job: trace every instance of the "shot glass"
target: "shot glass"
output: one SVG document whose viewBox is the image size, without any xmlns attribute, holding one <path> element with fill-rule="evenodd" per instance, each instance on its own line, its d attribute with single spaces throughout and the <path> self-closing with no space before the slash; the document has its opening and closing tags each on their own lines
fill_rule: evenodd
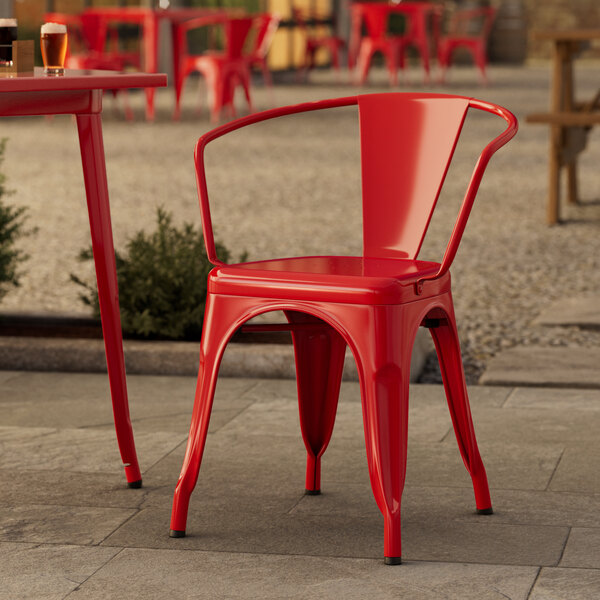
<svg viewBox="0 0 600 600">
<path fill-rule="evenodd" d="M 0 18 L 0 66 L 13 66 L 12 43 L 17 40 L 17 20 L 12 18 Z"/>
<path fill-rule="evenodd" d="M 44 72 L 49 75 L 64 75 L 64 65 L 67 47 L 67 30 L 66 25 L 57 23 L 45 23 L 41 28 L 41 34 L 40 38 L 42 57 L 44 65 Z"/>
</svg>

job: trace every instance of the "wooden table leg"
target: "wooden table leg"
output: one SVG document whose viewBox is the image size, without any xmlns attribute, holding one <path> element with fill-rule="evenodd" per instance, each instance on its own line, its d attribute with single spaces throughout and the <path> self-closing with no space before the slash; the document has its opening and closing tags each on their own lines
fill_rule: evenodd
<svg viewBox="0 0 600 600">
<path fill-rule="evenodd" d="M 573 63 L 572 56 L 578 49 L 578 44 L 571 44 L 564 49 L 562 58 L 563 64 L 562 75 L 563 73 L 563 95 L 561 109 L 568 113 L 574 111 L 574 96 Z M 577 170 L 577 158 L 575 157 L 566 165 L 567 177 L 567 198 L 569 203 L 577 203 L 578 199 Z M 563 129 L 563 136 L 568 136 L 567 130 Z"/>
<path fill-rule="evenodd" d="M 129 487 L 141 487 L 142 480 L 135 449 L 132 426 L 129 413 L 119 307 L 116 270 L 109 203 L 100 113 L 77 115 L 77 121 L 91 232 L 93 252 L 98 286 L 99 300 L 108 371 L 117 439 Z"/>
<path fill-rule="evenodd" d="M 550 129 L 549 177 L 547 212 L 547 223 L 550 225 L 557 224 L 560 220 L 559 212 L 560 190 L 560 156 L 562 136 L 561 127 L 553 124 Z"/>
</svg>

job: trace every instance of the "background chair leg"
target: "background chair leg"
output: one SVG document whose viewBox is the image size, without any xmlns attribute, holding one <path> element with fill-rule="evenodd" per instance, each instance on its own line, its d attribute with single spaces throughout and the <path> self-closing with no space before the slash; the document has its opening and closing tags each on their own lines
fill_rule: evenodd
<svg viewBox="0 0 600 600">
<path fill-rule="evenodd" d="M 439 361 L 451 417 L 459 448 L 465 465 L 471 476 L 473 484 L 477 510 L 480 514 L 492 514 L 492 506 L 486 473 L 477 445 L 469 404 L 457 330 L 453 321 L 449 317 L 440 321 L 440 326 L 429 328 L 435 345 Z"/>
<path fill-rule="evenodd" d="M 329 443 L 334 426 L 344 363 L 346 344 L 343 338 L 331 327 L 320 319 L 300 312 L 286 311 L 286 316 L 291 323 L 315 325 L 304 330 L 300 329 L 293 331 L 292 336 L 294 345 L 301 430 L 307 453 L 307 460 L 305 489 L 307 494 L 320 494 L 321 458 Z"/>
</svg>

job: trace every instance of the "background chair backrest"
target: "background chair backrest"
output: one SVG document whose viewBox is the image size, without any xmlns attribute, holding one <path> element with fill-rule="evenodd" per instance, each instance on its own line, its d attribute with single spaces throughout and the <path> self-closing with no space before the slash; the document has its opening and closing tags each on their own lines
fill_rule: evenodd
<svg viewBox="0 0 600 600">
<path fill-rule="evenodd" d="M 389 17 L 390 17 L 390 9 L 387 5 L 374 3 L 373 5 L 366 5 L 362 11 L 362 20 L 366 29 L 368 36 L 377 39 L 381 39 L 385 37 L 387 33 Z"/>
<path fill-rule="evenodd" d="M 258 59 L 264 58 L 267 54 L 279 25 L 281 19 L 279 15 L 266 13 L 255 17 L 253 21 L 253 29 L 255 33 L 250 52 L 251 57 Z"/>
<path fill-rule="evenodd" d="M 241 58 L 245 43 L 253 23 L 253 17 L 238 17 L 225 20 L 224 25 L 226 44 L 225 52 L 228 59 L 233 59 Z"/>
<path fill-rule="evenodd" d="M 464 121 L 469 102 L 467 98 L 429 97 L 413 94 L 383 94 L 358 96 L 361 138 L 363 207 L 363 241 L 364 255 L 372 257 L 416 257 L 420 248 L 435 206 Z"/>
<path fill-rule="evenodd" d="M 482 7 L 482 8 L 459 10 L 452 15 L 448 30 L 448 36 L 453 37 L 471 37 L 487 39 L 491 32 L 496 13 L 496 9 L 492 7 Z"/>
<path fill-rule="evenodd" d="M 107 21 L 98 15 L 82 13 L 80 17 L 82 33 L 86 44 L 89 49 L 98 52 L 103 52 L 106 46 L 108 27 Z"/>
<path fill-rule="evenodd" d="M 438 275 L 447 271 L 456 253 L 476 194 L 487 164 L 492 155 L 517 133 L 517 121 L 509 111 L 493 104 L 463 97 L 427 94 L 384 93 L 326 100 L 273 109 L 247 116 L 214 129 L 201 137 L 196 146 L 195 159 L 203 229 L 208 258 L 215 265 L 223 264 L 216 254 L 204 164 L 204 153 L 207 144 L 224 135 L 248 125 L 277 117 L 329 108 L 358 105 L 360 122 L 363 204 L 363 247 L 365 257 L 416 258 L 423 241 L 469 107 L 487 111 L 503 118 L 508 124 L 505 130 L 486 145 L 476 164 L 445 252 Z"/>
</svg>

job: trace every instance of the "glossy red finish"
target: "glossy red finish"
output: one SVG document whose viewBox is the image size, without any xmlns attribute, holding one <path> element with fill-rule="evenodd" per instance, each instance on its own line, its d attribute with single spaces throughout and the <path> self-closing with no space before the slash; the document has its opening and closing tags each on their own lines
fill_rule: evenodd
<svg viewBox="0 0 600 600">
<path fill-rule="evenodd" d="M 442 72 L 442 81 L 444 81 L 446 72 L 451 63 L 454 51 L 459 48 L 464 48 L 471 53 L 476 65 L 479 68 L 483 82 L 487 82 L 486 70 L 488 41 L 496 14 L 496 9 L 492 7 L 487 7 L 469 10 L 460 10 L 454 13 L 450 22 L 448 32 L 437 36 L 437 45 L 438 59 Z"/>
<path fill-rule="evenodd" d="M 213 97 L 213 105 L 211 111 L 212 120 L 217 121 L 223 109 L 228 107 L 235 116 L 235 108 L 233 102 L 236 85 L 241 85 L 251 111 L 252 109 L 250 90 L 250 63 L 249 56 L 243 54 L 244 45 L 253 25 L 262 28 L 262 22 L 257 22 L 251 17 L 229 17 L 225 15 L 217 15 L 180 22 L 173 25 L 174 53 L 174 62 L 177 66 L 174 73 L 176 100 L 174 119 L 180 118 L 180 104 L 182 91 L 186 78 L 194 71 L 201 72 Z M 200 55 L 189 54 L 187 47 L 187 32 L 201 27 L 222 28 L 225 42 L 224 51 L 208 51 Z"/>
<path fill-rule="evenodd" d="M 183 468 L 175 491 L 171 524 L 172 536 L 180 536 L 185 532 L 189 499 L 196 482 L 204 449 L 220 360 L 230 338 L 246 321 L 262 313 L 277 310 L 285 311 L 295 348 L 301 430 L 307 452 L 306 491 L 317 492 L 321 485 L 320 460 L 329 442 L 334 426 L 345 347 L 351 348 L 359 373 L 368 464 L 373 493 L 384 518 L 384 557 L 393 564 L 401 558 L 401 503 L 406 466 L 409 379 L 412 347 L 419 325 L 429 327 L 438 353 L 450 414 L 461 454 L 472 479 L 477 509 L 492 511 L 485 470 L 479 454 L 469 406 L 452 301 L 449 268 L 455 254 L 484 171 L 492 154 L 515 135 L 518 123 L 511 113 L 493 104 L 463 97 L 417 94 L 376 94 L 316 102 L 270 110 L 228 123 L 200 137 L 196 149 L 196 166 L 204 235 L 209 258 L 216 267 L 209 275 L 208 293 L 200 355 L 200 368 L 191 428 Z M 204 167 L 204 149 L 209 142 L 236 129 L 264 120 L 302 112 L 357 104 L 360 121 L 363 185 L 364 257 L 318 256 L 226 265 L 216 256 Z M 475 167 L 449 243 L 441 263 L 420 261 L 417 256 L 468 108 L 484 110 L 504 118 L 508 127 L 485 147 Z M 285 325 L 268 325 L 266 329 L 281 328 Z"/>
<path fill-rule="evenodd" d="M 125 89 L 129 87 L 166 86 L 166 75 L 125 74 L 103 71 L 99 73 L 66 71 L 65 77 L 46 77 L 41 68 L 36 68 L 33 74 L 22 74 L 13 78 L 0 78 L 0 116 L 75 114 L 77 122 L 98 287 L 103 330 L 117 439 L 128 483 L 141 483 L 141 475 L 136 455 L 132 428 L 129 415 L 122 342 L 115 263 L 101 125 L 102 93 L 104 89 Z"/>
</svg>

